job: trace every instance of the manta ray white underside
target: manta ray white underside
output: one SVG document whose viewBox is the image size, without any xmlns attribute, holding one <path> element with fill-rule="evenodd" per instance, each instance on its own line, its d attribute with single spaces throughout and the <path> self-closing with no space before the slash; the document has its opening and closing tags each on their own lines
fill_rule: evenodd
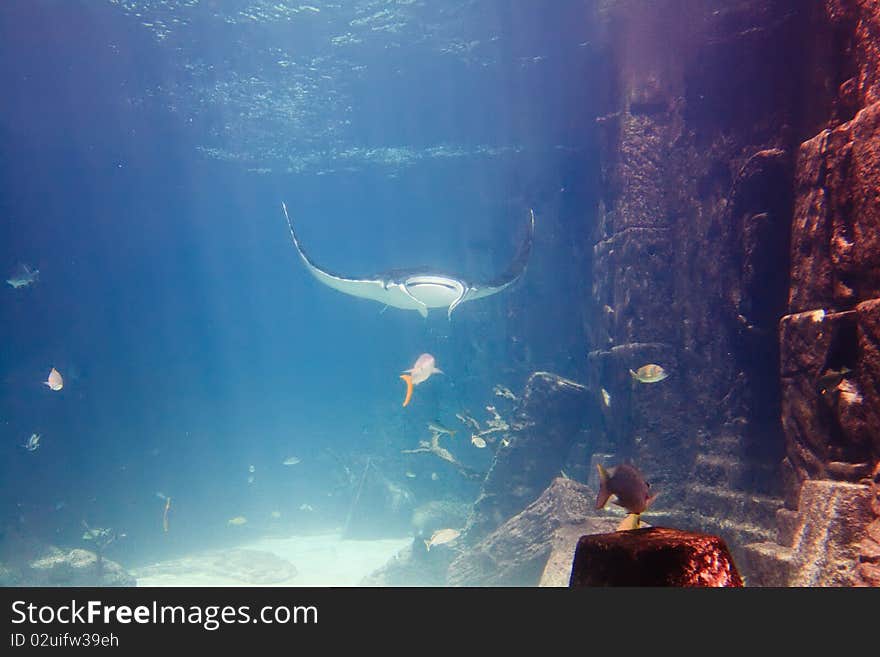
<svg viewBox="0 0 880 657">
<path fill-rule="evenodd" d="M 490 296 L 503 290 L 517 281 L 525 271 L 531 250 L 534 232 L 535 216 L 531 209 L 527 235 L 517 255 L 506 272 L 496 280 L 483 284 L 470 284 L 458 277 L 418 270 L 399 270 L 361 279 L 338 275 L 319 268 L 306 254 L 297 237 L 285 203 L 281 204 L 296 249 L 308 269 L 316 279 L 327 286 L 349 295 L 373 300 L 391 307 L 417 311 L 426 318 L 429 308 L 447 308 L 449 318 L 454 310 L 461 303 Z"/>
</svg>

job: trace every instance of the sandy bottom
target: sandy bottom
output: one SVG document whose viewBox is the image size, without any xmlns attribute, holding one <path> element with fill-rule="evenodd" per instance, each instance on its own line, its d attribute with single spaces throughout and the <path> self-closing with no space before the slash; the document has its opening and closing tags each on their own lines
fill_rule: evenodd
<svg viewBox="0 0 880 657">
<path fill-rule="evenodd" d="M 230 549 L 202 552 L 132 570 L 139 586 L 173 586 L 188 587 L 211 586 L 357 586 L 364 577 L 382 566 L 400 550 L 411 543 L 411 538 L 371 540 L 343 540 L 339 534 L 321 534 L 281 538 L 265 538 Z"/>
</svg>

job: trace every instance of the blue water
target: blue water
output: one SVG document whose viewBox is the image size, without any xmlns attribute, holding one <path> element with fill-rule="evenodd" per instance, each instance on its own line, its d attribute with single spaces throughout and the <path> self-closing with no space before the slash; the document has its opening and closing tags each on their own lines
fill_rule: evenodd
<svg viewBox="0 0 880 657">
<path fill-rule="evenodd" d="M 269 511 L 280 510 L 290 530 L 339 527 L 352 500 L 339 465 L 374 458 L 385 476 L 410 488 L 419 503 L 439 498 L 472 501 L 478 489 L 431 456 L 400 456 L 429 436 L 425 423 L 436 418 L 465 435 L 449 448 L 466 464 L 485 471 L 492 459 L 489 450 L 474 450 L 454 415 L 465 410 L 483 422 L 487 404 L 508 408 L 491 390 L 499 383 L 520 394 L 530 372 L 544 369 L 581 381 L 586 365 L 587 279 L 596 157 L 591 116 L 602 85 L 592 77 L 591 19 L 578 1 L 364 2 L 306 3 L 5 1 L 0 6 L 0 271 L 5 280 L 21 262 L 41 270 L 35 286 L 0 289 L 0 525 L 58 545 L 81 546 L 82 522 L 126 533 L 113 555 L 124 563 L 146 561 L 196 547 L 234 541 L 226 521 L 243 514 L 254 532 L 268 525 Z M 423 264 L 479 280 L 503 272 L 524 237 L 529 207 L 537 214 L 535 242 L 525 278 L 509 291 L 458 307 L 450 322 L 441 308 L 427 317 L 338 293 L 315 282 L 295 254 L 279 204 L 286 201 L 311 256 L 332 271 L 360 275 Z M 399 375 L 423 352 L 433 353 L 445 373 L 420 386 L 406 409 Z M 53 366 L 65 376 L 65 388 L 56 393 L 41 384 Z M 173 499 L 170 532 L 163 532 L 159 491 Z M 34 453 L 20 447 L 34 431 L 43 437 Z M 303 459 L 296 467 L 280 465 L 288 455 Z"/>
</svg>

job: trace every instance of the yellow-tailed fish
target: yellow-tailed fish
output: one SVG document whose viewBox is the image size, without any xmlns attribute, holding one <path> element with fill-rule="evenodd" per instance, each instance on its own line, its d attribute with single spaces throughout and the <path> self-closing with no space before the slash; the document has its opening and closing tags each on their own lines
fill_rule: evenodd
<svg viewBox="0 0 880 657">
<path fill-rule="evenodd" d="M 660 365 L 654 364 L 647 364 L 640 367 L 635 371 L 629 370 L 630 374 L 634 380 L 643 383 L 654 383 L 659 382 L 668 377 L 668 373 Z"/>
<path fill-rule="evenodd" d="M 650 494 L 650 486 L 634 466 L 627 464 L 623 464 L 615 468 L 610 473 L 600 464 L 596 464 L 600 480 L 600 488 L 596 503 L 596 509 L 602 509 L 613 494 L 616 498 L 615 504 L 622 507 L 632 514 L 640 514 L 648 508 L 657 496 Z"/>
<path fill-rule="evenodd" d="M 412 367 L 399 376 L 406 383 L 407 388 L 403 406 L 407 406 L 411 399 L 413 391 L 413 387 L 425 381 L 432 375 L 436 373 L 444 373 L 436 365 L 435 357 L 430 354 L 422 353 Z"/>
</svg>

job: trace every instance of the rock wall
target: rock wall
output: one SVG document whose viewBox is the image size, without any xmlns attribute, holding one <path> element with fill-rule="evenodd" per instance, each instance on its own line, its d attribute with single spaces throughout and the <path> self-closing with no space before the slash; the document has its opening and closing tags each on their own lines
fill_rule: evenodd
<svg viewBox="0 0 880 657">
<path fill-rule="evenodd" d="M 602 180 L 592 277 L 596 324 L 591 327 L 591 391 L 612 394 L 595 442 L 597 449 L 637 463 L 663 493 L 651 521 L 716 533 L 726 539 L 737 557 L 749 555 L 744 570 L 748 583 L 877 583 L 876 511 L 866 504 L 880 455 L 880 118 L 880 4 L 871 0 L 827 0 L 807 3 L 788 0 L 671 0 L 665 3 L 607 0 L 597 2 L 608 65 L 604 115 L 596 119 L 601 136 Z M 829 540 L 838 573 L 829 579 L 807 574 L 813 536 Z M 658 385 L 633 385 L 626 370 L 651 362 L 661 364 L 671 375 Z M 829 495 L 844 532 L 828 529 L 828 505 L 817 502 L 822 492 Z M 836 484 L 829 489 L 802 486 L 819 479 Z"/>
<path fill-rule="evenodd" d="M 772 537 L 776 509 L 781 506 L 779 468 L 784 446 L 779 424 L 778 345 L 775 326 L 786 307 L 789 285 L 788 259 L 795 135 L 804 119 L 797 111 L 804 86 L 787 53 L 796 51 L 808 17 L 782 2 L 716 2 L 682 0 L 668 3 L 601 2 L 610 74 L 607 87 L 607 114 L 599 117 L 603 182 L 593 268 L 593 300 L 598 321 L 592 328 L 591 390 L 607 389 L 613 399 L 605 414 L 603 447 L 619 460 L 634 460 L 662 493 L 649 521 L 720 534 L 737 554 L 743 544 Z M 660 363 L 671 375 L 658 385 L 634 384 L 627 371 L 648 363 Z"/>
<path fill-rule="evenodd" d="M 863 509 L 865 513 L 848 512 L 842 520 L 849 528 L 845 541 L 832 535 L 832 544 L 842 550 L 849 562 L 839 564 L 840 575 L 826 583 L 835 585 L 860 584 L 880 585 L 877 567 L 880 557 L 869 531 L 880 525 L 867 502 L 880 455 L 880 262 L 880 4 L 866 0 L 826 0 L 822 18 L 835 36 L 836 56 L 827 81 L 834 92 L 833 108 L 825 127 L 801 144 L 797 155 L 791 257 L 791 285 L 788 314 L 781 321 L 782 420 L 786 442 L 786 455 L 783 465 L 786 507 L 800 518 L 807 535 L 828 524 L 827 508 L 809 502 L 813 479 L 847 482 L 836 486 L 834 496 L 843 510 Z M 782 565 L 790 548 L 796 561 L 805 548 L 782 534 L 775 546 L 756 546 L 756 551 L 777 552 Z M 801 567 L 792 573 L 790 583 L 813 583 Z M 861 552 L 852 547 L 862 535 Z"/>
</svg>

